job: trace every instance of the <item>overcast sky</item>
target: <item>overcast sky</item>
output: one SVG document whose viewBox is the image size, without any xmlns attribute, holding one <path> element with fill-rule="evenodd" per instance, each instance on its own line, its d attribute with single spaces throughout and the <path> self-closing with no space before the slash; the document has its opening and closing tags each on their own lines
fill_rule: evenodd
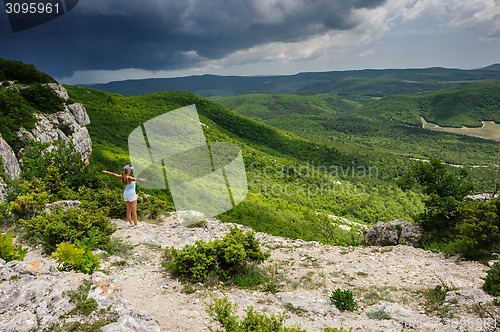
<svg viewBox="0 0 500 332">
<path fill-rule="evenodd" d="M 206 74 L 240 75 L 294 74 L 299 72 L 381 68 L 422 68 L 435 66 L 468 69 L 477 68 L 500 62 L 500 0 L 80 0 L 78 5 L 64 15 L 46 23 L 30 29 L 13 33 L 4 9 L 0 14 L 0 56 L 33 64 L 62 83 L 79 84 L 151 77 L 169 77 Z"/>
</svg>

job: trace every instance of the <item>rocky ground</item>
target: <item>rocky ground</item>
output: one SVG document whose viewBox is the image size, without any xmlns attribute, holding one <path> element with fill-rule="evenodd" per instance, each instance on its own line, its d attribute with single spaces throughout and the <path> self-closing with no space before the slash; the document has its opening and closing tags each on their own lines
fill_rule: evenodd
<svg viewBox="0 0 500 332">
<path fill-rule="evenodd" d="M 241 315 L 248 306 L 268 314 L 286 312 L 286 325 L 300 327 L 309 331 L 322 331 L 326 327 L 347 329 L 351 327 L 355 331 L 495 331 L 495 317 L 500 317 L 500 307 L 492 305 L 492 298 L 480 290 L 489 267 L 477 262 L 463 261 L 403 245 L 383 247 L 333 247 L 314 242 L 291 240 L 259 233 L 256 237 L 272 256 L 261 266 L 281 290 L 275 294 L 259 290 L 246 290 L 223 286 L 214 282 L 209 285 L 186 285 L 162 270 L 161 264 L 163 249 L 172 246 L 180 248 L 197 240 L 210 240 L 221 237 L 234 225 L 222 223 L 215 219 L 209 219 L 203 227 L 188 228 L 181 225 L 176 215 L 154 223 L 143 223 L 137 228 L 129 228 L 126 222 L 119 220 L 112 221 L 119 227 L 114 236 L 133 246 L 119 255 L 103 258 L 100 271 L 89 278 L 93 284 L 90 296 L 94 296 L 101 307 L 116 306 L 118 321 L 105 327 L 104 331 L 210 331 L 210 320 L 205 310 L 207 303 L 224 295 L 237 305 Z M 90 277 L 75 273 L 58 273 L 48 259 L 40 260 L 45 267 L 34 272 L 33 263 L 39 258 L 36 253 L 31 253 L 22 263 L 12 262 L 4 264 L 0 261 L 0 330 L 29 331 L 42 326 L 43 320 L 50 321 L 49 316 L 55 319 L 72 306 L 62 294 L 63 289 L 76 289 L 81 281 Z M 351 290 L 359 306 L 355 312 L 341 312 L 330 302 L 329 295 L 337 288 Z M 438 286 L 448 290 L 444 303 L 433 304 L 426 295 Z M 32 324 L 20 324 L 31 320 Z"/>
</svg>

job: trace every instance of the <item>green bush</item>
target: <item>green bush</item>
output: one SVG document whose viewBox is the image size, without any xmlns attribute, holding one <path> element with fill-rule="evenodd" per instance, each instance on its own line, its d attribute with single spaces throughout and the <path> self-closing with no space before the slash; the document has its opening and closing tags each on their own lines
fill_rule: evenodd
<svg viewBox="0 0 500 332">
<path fill-rule="evenodd" d="M 212 270 L 219 277 L 225 280 L 229 280 L 233 276 L 243 267 L 246 262 L 253 262 L 260 263 L 269 257 L 269 253 L 262 252 L 252 232 L 243 233 L 243 231 L 237 228 L 233 228 L 223 238 L 208 242 L 200 241 L 196 241 L 194 245 L 186 245 L 183 249 L 179 250 L 172 248 L 165 250 L 166 260 L 165 267 L 172 272 L 189 277 L 194 282 L 202 282 Z"/>
<path fill-rule="evenodd" d="M 168 211 L 174 211 L 174 207 L 172 203 L 151 195 L 140 195 L 138 202 L 138 214 L 144 218 L 155 219 L 163 215 L 168 215 Z"/>
<path fill-rule="evenodd" d="M 246 308 L 246 316 L 241 319 L 236 316 L 237 306 L 229 301 L 228 297 L 224 297 L 219 299 L 213 298 L 213 302 L 207 305 L 206 310 L 211 320 L 211 324 L 216 323 L 223 329 L 218 329 L 215 331 L 236 332 L 270 332 L 274 331 L 279 332 L 305 332 L 305 330 L 298 328 L 292 328 L 284 326 L 285 315 L 283 314 L 267 316 L 257 312 L 252 307 Z M 210 331 L 214 331 L 211 327 Z"/>
<path fill-rule="evenodd" d="M 19 195 L 14 201 L 10 202 L 9 207 L 10 211 L 18 218 L 31 218 L 41 212 L 45 207 L 45 205 L 51 201 L 51 195 L 42 188 L 38 188 L 32 192 L 28 192 L 24 194 Z M 35 181 L 31 183 L 38 182 Z"/>
<path fill-rule="evenodd" d="M 404 189 L 408 189 L 417 183 L 422 187 L 422 191 L 427 195 L 425 202 L 425 211 L 420 217 L 422 225 L 427 232 L 432 233 L 439 237 L 453 232 L 458 220 L 458 209 L 464 198 L 473 191 L 473 186 L 467 178 L 468 176 L 467 170 L 462 168 L 456 173 L 450 170 L 440 161 L 436 159 L 432 159 L 429 163 L 420 162 L 411 167 L 407 173 L 399 180 L 399 185 Z"/>
<path fill-rule="evenodd" d="M 358 306 L 356 301 L 354 298 L 353 293 L 349 290 L 348 290 L 337 289 L 332 292 L 330 296 L 330 300 L 334 303 L 337 308 L 342 311 L 354 311 L 356 310 Z"/>
<path fill-rule="evenodd" d="M 45 179 L 50 180 L 50 178 L 56 176 L 69 188 L 76 189 L 83 185 L 93 188 L 102 187 L 103 183 L 97 171 L 93 169 L 82 161 L 80 154 L 76 152 L 72 144 L 67 144 L 61 140 L 51 144 L 47 143 L 41 143 L 33 140 L 28 143 L 20 162 L 22 170 L 22 174 L 23 179 L 30 180 L 34 178 Z M 48 148 L 51 146 L 55 148 Z"/>
<path fill-rule="evenodd" d="M 0 225 L 3 221 L 4 222 L 10 217 L 10 213 L 11 211 L 8 203 L 0 203 Z"/>
<path fill-rule="evenodd" d="M 64 271 L 74 271 L 88 274 L 92 274 L 94 270 L 99 267 L 99 263 L 98 256 L 93 254 L 89 248 L 85 246 L 81 247 L 77 247 L 76 245 L 66 242 L 62 242 L 57 245 L 57 249 L 52 253 L 52 257 L 54 257 L 59 266 L 58 265 L 59 270 Z"/>
<path fill-rule="evenodd" d="M 28 88 L 20 90 L 20 93 L 24 98 L 33 108 L 42 113 L 54 113 L 64 110 L 64 100 L 57 95 L 50 87 L 37 83 L 36 83 L 29 86 Z"/>
<path fill-rule="evenodd" d="M 123 202 L 123 196 L 122 191 L 114 189 L 110 189 L 106 187 L 95 189 L 90 188 L 86 186 L 82 186 L 77 191 L 78 198 L 81 202 L 80 208 L 90 210 L 100 210 L 109 217 L 116 218 L 120 218 L 125 217 L 125 206 Z"/>
<path fill-rule="evenodd" d="M 487 276 L 483 285 L 482 288 L 484 291 L 493 296 L 500 296 L 500 264 L 496 264 L 489 270 Z"/>
<path fill-rule="evenodd" d="M 5 234 L 0 234 L 0 258 L 6 261 L 6 262 L 14 260 L 22 261 L 27 253 L 28 250 L 21 247 L 21 245 L 15 245 L 13 242 L 13 238 L 14 234 L 10 233 Z"/>
<path fill-rule="evenodd" d="M 110 222 L 108 218 L 99 210 L 92 211 L 80 209 L 71 208 L 65 211 L 60 209 L 50 212 L 45 212 L 33 218 L 26 220 L 20 220 L 25 227 L 27 235 L 33 239 L 37 239 L 43 244 L 48 252 L 52 252 L 56 245 L 62 242 L 76 243 L 78 241 L 86 241 L 93 244 L 91 250 L 98 248 L 107 249 L 110 243 L 110 236 L 116 230 Z"/>
<path fill-rule="evenodd" d="M 20 143 L 16 133 L 20 128 L 24 128 L 30 130 L 35 127 L 36 119 L 34 116 L 35 111 L 32 106 L 27 103 L 18 93 L 9 89 L 5 89 L 0 86 L 0 133 L 10 146 L 16 150 L 21 147 L 21 143 Z"/>
<path fill-rule="evenodd" d="M 462 204 L 459 209 L 462 222 L 458 227 L 462 246 L 460 251 L 466 258 L 478 258 L 488 256 L 491 251 L 500 241 L 500 217 L 497 212 L 500 212 L 500 200 L 496 199 L 488 202 L 480 201 L 467 201 Z"/>
</svg>

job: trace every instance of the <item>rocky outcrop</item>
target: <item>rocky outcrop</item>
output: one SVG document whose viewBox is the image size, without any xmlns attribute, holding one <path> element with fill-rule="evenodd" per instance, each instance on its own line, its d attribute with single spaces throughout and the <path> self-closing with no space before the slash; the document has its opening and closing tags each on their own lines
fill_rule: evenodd
<svg viewBox="0 0 500 332">
<path fill-rule="evenodd" d="M 61 327 L 65 323 L 90 321 L 100 319 L 114 317 L 114 322 L 105 326 L 101 331 L 160 331 L 159 326 L 145 316 L 134 312 L 128 303 L 121 295 L 122 290 L 119 282 L 115 278 L 107 276 L 101 272 L 96 272 L 91 276 L 73 272 L 60 272 L 53 261 L 41 258 L 21 262 L 13 261 L 6 263 L 0 259 L 0 330 L 5 331 L 39 331 L 52 330 L 57 326 Z M 76 306 L 67 294 L 71 291 L 79 291 L 79 287 L 86 280 L 90 281 L 90 286 L 85 296 L 96 301 L 97 309 L 89 315 L 85 315 L 71 312 Z M 104 309 L 107 317 L 99 317 L 99 309 Z M 66 318 L 62 319 L 63 314 Z"/>
<path fill-rule="evenodd" d="M 22 129 L 17 133 L 20 140 L 26 143 L 33 139 L 43 143 L 51 143 L 58 140 L 73 144 L 76 151 L 80 154 L 83 161 L 88 162 L 92 151 L 92 142 L 86 126 L 90 124 L 90 120 L 83 105 L 76 103 L 65 105 L 65 110 L 51 114 L 35 114 L 38 120 L 34 129 L 30 131 Z M 51 84 L 49 85 L 63 100 L 68 100 L 67 90 L 59 84 Z"/>
<path fill-rule="evenodd" d="M 18 161 L 14 152 L 7 142 L 2 138 L 0 133 L 0 158 L 2 158 L 4 169 L 4 173 L 12 179 L 18 178 L 21 172 L 21 170 Z"/>
<path fill-rule="evenodd" d="M 77 200 L 61 200 L 63 201 L 58 201 L 53 203 L 47 204 L 46 205 L 46 211 L 49 212 L 55 210 L 59 208 L 65 211 L 72 208 L 79 208 L 81 202 Z"/>
<path fill-rule="evenodd" d="M 44 143 L 52 143 L 56 141 L 62 141 L 66 143 L 72 143 L 76 152 L 80 155 L 82 160 L 88 163 L 92 150 L 92 144 L 90 136 L 86 126 L 90 124 L 90 119 L 83 105 L 78 103 L 73 103 L 65 106 L 64 110 L 53 114 L 35 114 L 37 121 L 35 128 L 29 131 L 22 127 L 17 133 L 19 139 L 26 144 L 31 140 L 35 140 Z M 0 172 L 13 179 L 20 177 L 21 171 L 17 157 L 22 156 L 22 150 L 15 152 L 4 139 L 0 136 L 0 157 L 4 166 L 4 170 Z M 58 96 L 68 102 L 69 99 L 66 89 L 62 86 L 56 83 L 52 83 L 47 85 L 52 88 Z M 7 193 L 7 187 L 4 180 L 0 175 L 0 202 L 4 199 Z"/>
<path fill-rule="evenodd" d="M 70 98 L 69 97 L 67 91 L 62 85 L 55 83 L 47 83 L 49 84 L 45 84 L 49 87 L 62 99 L 66 101 Z"/>
<path fill-rule="evenodd" d="M 379 222 L 374 226 L 367 229 L 363 232 L 366 244 L 373 246 L 389 246 L 401 244 L 405 244 L 414 246 L 419 244 L 422 236 L 422 232 L 419 226 L 405 221 L 396 220 L 388 222 Z"/>
<path fill-rule="evenodd" d="M 13 179 L 15 179 L 19 177 L 21 170 L 18 161 L 14 152 L 7 142 L 2 138 L 0 133 L 0 157 L 1 161 L 0 165 L 3 165 L 3 170 L 0 170 L 0 202 L 4 200 L 4 198 L 7 194 L 8 189 L 6 184 L 4 180 L 1 175 L 2 173 L 6 177 Z"/>
<path fill-rule="evenodd" d="M 76 122 L 82 127 L 86 126 L 90 124 L 90 119 L 83 105 L 78 103 L 74 103 L 67 106 L 67 109 L 72 113 L 74 117 Z"/>
<path fill-rule="evenodd" d="M 476 201 L 488 201 L 495 198 L 498 198 L 498 194 L 494 193 L 478 193 L 480 194 L 470 195 L 466 196 L 466 199 Z"/>
<path fill-rule="evenodd" d="M 36 126 L 33 130 L 29 131 L 22 129 L 18 132 L 18 137 L 26 144 L 31 140 L 35 140 L 44 143 L 51 143 L 60 140 L 69 143 L 73 143 L 76 152 L 78 152 L 81 156 L 82 160 L 88 162 L 92 149 L 92 143 L 87 128 L 79 125 L 70 111 L 66 108 L 67 110 L 53 114 L 37 114 L 36 116 L 38 120 Z"/>
</svg>

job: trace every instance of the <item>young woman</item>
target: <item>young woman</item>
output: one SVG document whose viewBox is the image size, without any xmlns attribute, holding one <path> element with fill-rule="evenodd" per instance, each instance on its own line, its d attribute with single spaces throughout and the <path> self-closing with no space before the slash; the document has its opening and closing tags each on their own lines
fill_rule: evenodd
<svg viewBox="0 0 500 332">
<path fill-rule="evenodd" d="M 138 227 L 137 212 L 137 200 L 138 196 L 136 193 L 136 181 L 145 181 L 145 179 L 139 178 L 135 178 L 131 176 L 132 166 L 127 165 L 122 168 L 122 175 L 111 172 L 105 170 L 101 172 L 120 179 L 125 186 L 124 195 L 124 199 L 126 206 L 127 212 L 126 210 L 127 218 L 131 227 Z"/>
</svg>

